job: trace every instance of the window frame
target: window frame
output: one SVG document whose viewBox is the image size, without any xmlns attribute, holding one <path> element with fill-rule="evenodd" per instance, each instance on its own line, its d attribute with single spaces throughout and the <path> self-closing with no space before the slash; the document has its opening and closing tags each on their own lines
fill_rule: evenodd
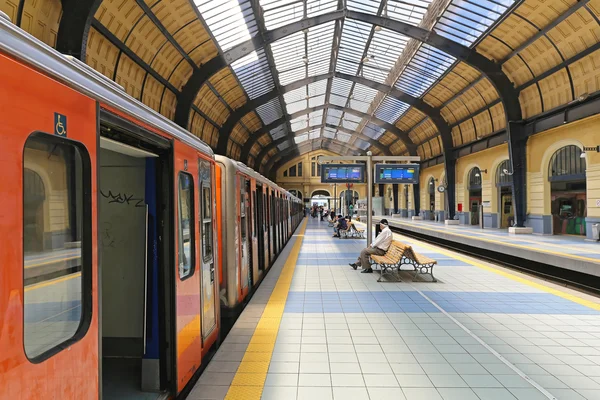
<svg viewBox="0 0 600 400">
<path fill-rule="evenodd" d="M 89 153 L 84 143 L 79 141 L 41 131 L 34 131 L 27 136 L 23 146 L 21 164 L 23 184 L 25 171 L 25 152 L 27 144 L 31 138 L 38 137 L 59 144 L 71 146 L 79 151 L 81 162 L 81 189 L 82 193 L 81 234 L 81 317 L 76 331 L 71 337 L 55 345 L 51 348 L 31 358 L 27 353 L 25 345 L 25 251 L 24 217 L 25 197 L 23 185 L 21 193 L 21 200 L 22 206 L 21 215 L 22 243 L 22 280 L 23 300 L 22 305 L 23 353 L 28 361 L 33 364 L 39 364 L 47 360 L 78 342 L 87 335 L 93 315 L 93 293 L 92 289 L 93 259 L 92 227 L 93 223 L 92 200 L 92 165 Z"/>
<path fill-rule="evenodd" d="M 214 211 L 212 207 L 213 203 L 212 181 L 213 177 L 212 164 L 204 159 L 199 159 L 199 184 L 200 188 L 199 192 L 200 200 L 199 228 L 201 229 L 200 234 L 200 243 L 202 259 L 202 263 L 208 263 L 214 261 L 214 240 L 213 219 Z M 210 229 L 208 233 L 210 236 L 208 245 L 210 245 L 210 252 L 207 253 L 203 238 L 204 234 L 204 225 L 210 223 Z M 204 191 L 207 190 L 209 194 L 209 199 L 208 210 L 210 210 L 210 214 L 207 218 L 204 213 L 207 209 L 205 204 Z M 207 180 L 202 174 L 204 168 L 208 172 L 208 176 Z"/>
<path fill-rule="evenodd" d="M 191 173 L 184 171 L 178 171 L 177 178 L 177 203 L 178 209 L 177 214 L 178 238 L 181 242 L 178 248 L 178 254 L 177 265 L 180 281 L 184 281 L 190 278 L 195 274 L 196 266 L 195 230 L 196 229 L 195 224 L 196 220 L 195 215 L 195 184 L 193 175 Z M 180 180 L 183 175 L 188 175 L 191 179 L 192 186 L 190 191 L 191 197 L 190 205 L 191 209 L 189 212 L 191 224 L 190 229 L 190 260 L 191 260 L 189 272 L 183 277 L 179 268 L 180 264 L 181 251 L 183 251 L 183 237 L 182 218 L 181 197 Z"/>
</svg>

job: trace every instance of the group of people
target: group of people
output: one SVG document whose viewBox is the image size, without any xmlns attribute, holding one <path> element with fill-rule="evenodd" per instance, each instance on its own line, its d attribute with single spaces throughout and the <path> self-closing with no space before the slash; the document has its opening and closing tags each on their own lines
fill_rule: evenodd
<svg viewBox="0 0 600 400">
<path fill-rule="evenodd" d="M 313 205 L 310 211 L 311 216 L 315 219 L 318 215 L 319 216 L 321 221 L 324 221 L 324 217 L 327 217 L 328 213 L 327 210 L 325 210 L 323 206 L 321 206 Z"/>
<path fill-rule="evenodd" d="M 348 228 L 348 224 L 351 220 L 350 216 L 345 217 L 341 214 L 336 216 L 332 214 L 331 222 L 333 223 L 333 227 L 334 233 L 333 237 L 340 237 L 340 230 L 347 230 Z"/>
</svg>

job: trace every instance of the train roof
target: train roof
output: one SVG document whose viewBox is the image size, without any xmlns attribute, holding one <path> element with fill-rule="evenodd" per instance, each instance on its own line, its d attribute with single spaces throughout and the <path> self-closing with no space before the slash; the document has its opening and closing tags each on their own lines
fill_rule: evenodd
<svg viewBox="0 0 600 400">
<path fill-rule="evenodd" d="M 129 95 L 117 84 L 77 59 L 71 58 L 60 53 L 21 29 L 5 18 L 0 17 L 0 50 L 26 63 L 72 88 L 100 102 L 112 107 L 184 142 L 213 157 L 214 153 L 209 146 L 191 133 Z"/>
<path fill-rule="evenodd" d="M 296 197 L 285 189 L 279 186 L 253 169 L 249 167 L 243 163 L 224 156 L 219 155 L 215 155 L 216 160 L 225 164 L 229 164 L 241 172 L 256 179 L 258 181 L 267 184 L 272 187 L 274 187 L 292 197 L 297 199 Z"/>
</svg>

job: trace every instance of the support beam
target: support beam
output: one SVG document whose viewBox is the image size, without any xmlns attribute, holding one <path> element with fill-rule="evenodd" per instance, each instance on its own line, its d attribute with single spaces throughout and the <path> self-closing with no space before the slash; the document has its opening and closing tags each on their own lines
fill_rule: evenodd
<svg viewBox="0 0 600 400">
<path fill-rule="evenodd" d="M 85 62 L 88 37 L 93 18 L 100 5 L 103 0 L 61 0 L 62 8 L 62 14 L 59 26 L 56 44 L 57 51 L 74 57 Z"/>
<path fill-rule="evenodd" d="M 250 151 L 259 138 L 265 134 L 267 134 L 272 130 L 285 123 L 285 119 L 282 117 L 265 126 L 264 126 L 253 133 L 242 147 L 241 156 L 241 160 L 239 161 L 246 162 L 250 155 Z"/>
<path fill-rule="evenodd" d="M 398 184 L 394 184 L 392 185 L 393 197 L 393 213 L 396 214 L 398 213 L 399 193 L 399 186 Z"/>
<path fill-rule="evenodd" d="M 275 182 L 274 175 L 279 168 L 284 164 L 295 157 L 308 152 L 316 150 L 317 149 L 312 148 L 312 142 L 309 147 L 305 145 L 300 146 L 296 152 L 293 152 L 297 149 L 291 147 L 279 153 L 269 160 L 265 165 L 264 171 L 270 171 L 270 179 Z M 341 148 L 346 152 L 346 156 L 356 150 L 344 146 L 345 144 Z M 321 148 L 328 149 L 328 147 L 321 146 Z"/>
</svg>

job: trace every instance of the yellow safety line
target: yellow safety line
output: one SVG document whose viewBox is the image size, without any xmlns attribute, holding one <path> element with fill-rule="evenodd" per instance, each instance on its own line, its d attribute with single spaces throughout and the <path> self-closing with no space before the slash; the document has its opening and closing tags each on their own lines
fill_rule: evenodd
<svg viewBox="0 0 600 400">
<path fill-rule="evenodd" d="M 279 328 L 298 257 L 304 236 L 307 220 L 305 219 L 292 249 L 284 265 L 280 275 L 267 304 L 259 321 L 225 398 L 227 400 L 259 400 L 261 397 Z"/>
<path fill-rule="evenodd" d="M 498 244 L 499 243 L 509 246 L 551 254 L 571 258 L 579 259 L 587 261 L 591 261 L 595 263 L 600 263 L 600 259 L 591 258 L 564 253 L 547 250 L 542 248 L 534 247 L 523 245 L 515 244 L 508 242 L 488 239 L 476 237 L 469 235 L 460 234 L 453 231 L 451 234 L 460 237 L 466 238 Z M 426 227 L 421 225 L 413 224 L 403 221 L 398 223 L 420 228 L 426 230 L 439 232 L 441 230 Z M 391 221 L 397 221 L 396 219 Z"/>
<path fill-rule="evenodd" d="M 26 292 L 44 287 L 45 287 L 66 281 L 81 276 L 81 272 L 77 272 L 79 273 L 72 274 L 64 277 L 49 281 L 43 282 L 31 286 L 27 286 L 25 289 L 25 293 Z"/>
</svg>

